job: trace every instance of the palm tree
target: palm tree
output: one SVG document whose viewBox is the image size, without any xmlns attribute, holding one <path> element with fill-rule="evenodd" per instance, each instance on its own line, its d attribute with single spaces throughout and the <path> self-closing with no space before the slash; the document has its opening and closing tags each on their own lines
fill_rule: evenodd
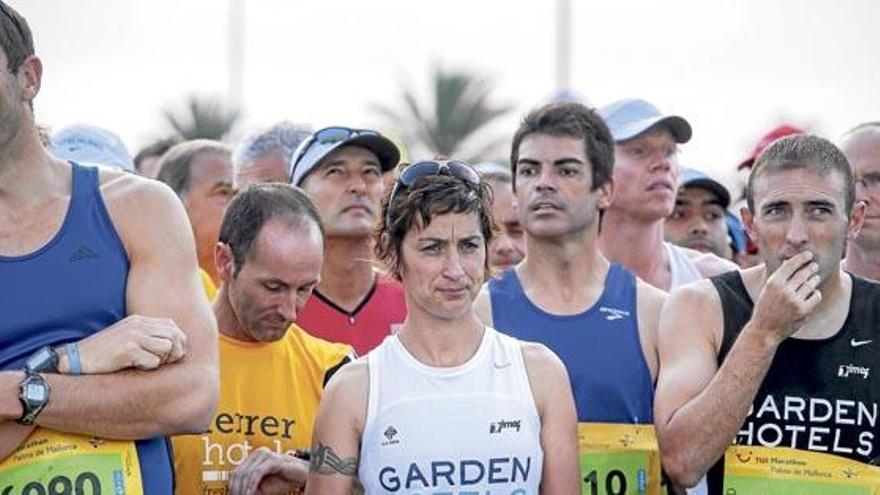
<svg viewBox="0 0 880 495">
<path fill-rule="evenodd" d="M 457 157 L 469 160 L 481 159 L 489 155 L 496 156 L 498 148 L 506 139 L 488 137 L 480 133 L 487 125 L 512 110 L 510 105 L 493 103 L 490 99 L 494 86 L 487 76 L 461 71 L 448 71 L 435 66 L 431 74 L 432 93 L 427 101 L 421 103 L 412 88 L 402 87 L 398 104 L 394 107 L 378 104 L 371 107 L 387 120 L 390 127 L 400 133 L 403 139 L 412 150 L 412 155 Z"/>
<path fill-rule="evenodd" d="M 195 95 L 190 95 L 186 99 L 180 112 L 169 109 L 162 110 L 163 118 L 173 131 L 185 140 L 200 139 L 222 140 L 235 126 L 240 116 L 240 112 L 235 109 L 227 109 L 220 101 L 207 97 Z"/>
</svg>

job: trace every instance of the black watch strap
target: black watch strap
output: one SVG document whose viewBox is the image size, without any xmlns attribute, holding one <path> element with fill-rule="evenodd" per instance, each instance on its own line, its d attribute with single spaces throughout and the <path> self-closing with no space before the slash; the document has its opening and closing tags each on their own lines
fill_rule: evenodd
<svg viewBox="0 0 880 495">
<path fill-rule="evenodd" d="M 20 400 L 22 404 L 22 416 L 16 421 L 23 425 L 33 425 L 38 416 L 49 402 L 50 388 L 48 383 L 45 378 L 38 374 L 26 374 L 24 379 L 20 385 Z"/>
<path fill-rule="evenodd" d="M 27 374 L 47 373 L 57 373 L 59 360 L 57 352 L 51 346 L 44 346 L 37 351 L 28 358 L 25 363 L 24 369 Z"/>
</svg>

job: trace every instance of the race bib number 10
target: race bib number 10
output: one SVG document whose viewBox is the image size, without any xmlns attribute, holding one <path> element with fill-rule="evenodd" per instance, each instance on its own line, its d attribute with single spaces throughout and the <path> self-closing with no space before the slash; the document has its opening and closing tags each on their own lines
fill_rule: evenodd
<svg viewBox="0 0 880 495">
<path fill-rule="evenodd" d="M 141 475 L 135 444 L 130 441 L 114 441 L 68 434 L 37 427 L 20 448 L 0 464 L 0 495 L 143 495 Z"/>
<path fill-rule="evenodd" d="M 614 495 L 635 494 L 660 495 L 661 468 L 659 451 L 653 426 L 647 425 L 636 425 L 593 423 L 578 423 L 578 444 L 581 472 L 581 494 L 586 495 Z"/>
<path fill-rule="evenodd" d="M 749 446 L 734 446 L 728 448 L 725 453 L 724 482 L 723 493 L 731 495 L 757 493 L 765 495 L 783 495 L 804 493 L 814 495 L 880 495 L 880 468 L 833 455 L 785 448 L 773 448 Z"/>
</svg>

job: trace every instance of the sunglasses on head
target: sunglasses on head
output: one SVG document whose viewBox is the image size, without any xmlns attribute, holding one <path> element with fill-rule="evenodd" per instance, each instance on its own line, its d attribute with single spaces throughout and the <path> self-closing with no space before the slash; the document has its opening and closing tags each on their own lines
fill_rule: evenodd
<svg viewBox="0 0 880 495">
<path fill-rule="evenodd" d="M 298 154 L 291 168 L 290 174 L 291 178 L 295 176 L 295 172 L 298 164 L 304 159 L 312 148 L 316 146 L 321 146 L 334 145 L 340 142 L 362 135 L 379 135 L 375 131 L 367 129 L 358 129 L 339 126 L 323 128 L 310 135 L 300 147 L 301 151 Z"/>
<path fill-rule="evenodd" d="M 464 162 L 452 160 L 430 160 L 428 161 L 421 161 L 408 166 L 400 174 L 392 190 L 389 200 L 389 204 L 393 201 L 395 196 L 402 187 L 410 187 L 418 179 L 425 176 L 439 175 L 444 174 L 453 176 L 473 185 L 478 185 L 480 182 L 480 176 L 470 165 Z"/>
</svg>

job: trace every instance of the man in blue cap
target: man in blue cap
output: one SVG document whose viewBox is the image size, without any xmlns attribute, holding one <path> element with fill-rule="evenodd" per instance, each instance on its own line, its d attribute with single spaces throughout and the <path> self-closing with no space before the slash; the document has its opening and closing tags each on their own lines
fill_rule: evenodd
<svg viewBox="0 0 880 495">
<path fill-rule="evenodd" d="M 600 249 L 609 260 L 624 265 L 645 281 L 667 292 L 677 286 L 735 269 L 737 266 L 710 253 L 703 253 L 664 242 L 663 223 L 674 210 L 679 173 L 678 146 L 690 140 L 692 133 L 691 125 L 681 116 L 666 115 L 648 101 L 634 99 L 620 100 L 598 110 L 608 126 L 615 142 L 615 161 L 613 177 L 615 189 L 611 205 L 605 212 L 600 239 Z"/>
<path fill-rule="evenodd" d="M 730 193 L 724 185 L 698 170 L 684 167 L 680 176 L 678 191 L 673 212 L 665 221 L 664 228 L 665 240 L 682 247 L 705 253 L 709 252 L 726 259 L 734 260 L 735 256 L 743 250 L 745 243 L 744 231 L 738 219 L 727 211 L 730 204 Z"/>
</svg>

